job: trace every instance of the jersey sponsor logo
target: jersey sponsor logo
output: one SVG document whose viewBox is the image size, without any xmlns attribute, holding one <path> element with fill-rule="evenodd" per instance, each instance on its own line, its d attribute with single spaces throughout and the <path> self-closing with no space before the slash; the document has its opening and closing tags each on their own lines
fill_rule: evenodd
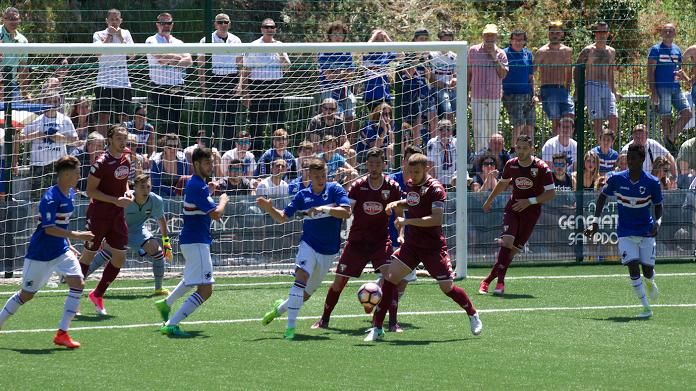
<svg viewBox="0 0 696 391">
<path fill-rule="evenodd" d="M 390 194 L 390 190 L 382 190 L 381 193 L 382 198 L 385 200 L 387 200 L 388 199 Z"/>
<path fill-rule="evenodd" d="M 360 190 L 368 190 L 368 188 L 366 187 L 360 187 Z"/>
<path fill-rule="evenodd" d="M 511 165 L 510 167 L 515 169 L 519 168 L 519 166 Z"/>
<path fill-rule="evenodd" d="M 538 168 L 533 168 L 530 170 L 533 177 L 536 177 L 538 174 Z"/>
<path fill-rule="evenodd" d="M 420 200 L 420 195 L 416 192 L 412 191 L 407 194 L 407 195 L 406 199 L 409 206 L 414 206 L 419 204 Z"/>
<path fill-rule="evenodd" d="M 311 198 L 304 198 L 304 203 L 310 203 L 314 200 Z"/>
<path fill-rule="evenodd" d="M 377 202 L 372 202 L 368 201 L 363 203 L 363 210 L 369 215 L 375 215 L 383 211 L 383 205 Z"/>
<path fill-rule="evenodd" d="M 51 220 L 51 213 L 49 212 L 50 213 L 46 213 L 46 218 L 47 220 Z"/>
<path fill-rule="evenodd" d="M 66 203 L 64 204 L 60 204 L 60 207 L 65 207 L 69 205 Z"/>
<path fill-rule="evenodd" d="M 533 186 L 533 182 L 531 179 L 524 177 L 520 177 L 515 180 L 516 185 L 519 189 L 524 190 L 528 189 Z"/>
<path fill-rule="evenodd" d="M 210 203 L 214 203 L 214 201 L 211 196 L 208 196 L 207 199 Z"/>
<path fill-rule="evenodd" d="M 129 172 L 129 168 L 126 166 L 119 166 L 114 172 L 114 174 L 115 178 L 120 180 L 123 179 L 127 178 Z"/>
</svg>

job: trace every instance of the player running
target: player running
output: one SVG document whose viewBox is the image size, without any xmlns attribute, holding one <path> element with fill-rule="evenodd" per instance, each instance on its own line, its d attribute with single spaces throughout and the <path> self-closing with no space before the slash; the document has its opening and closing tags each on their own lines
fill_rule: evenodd
<svg viewBox="0 0 696 391">
<path fill-rule="evenodd" d="M 257 198 L 257 204 L 279 223 L 287 222 L 298 209 L 304 215 L 303 231 L 295 264 L 295 281 L 291 289 L 287 300 L 277 300 L 272 311 L 265 314 L 261 325 L 266 325 L 281 314 L 288 312 L 288 323 L 283 339 L 294 339 L 296 319 L 303 302 L 309 299 L 322 282 L 339 250 L 341 242 L 340 231 L 344 219 L 348 219 L 351 214 L 351 206 L 345 190 L 338 182 L 327 182 L 326 162 L 320 158 L 311 158 L 309 168 L 311 186 L 298 191 L 289 205 L 281 211 L 272 206 L 272 201 L 262 198 Z"/>
<path fill-rule="evenodd" d="M 184 191 L 184 209 L 183 226 L 179 236 L 179 240 L 181 251 L 186 261 L 183 278 L 174 290 L 166 298 L 155 303 L 165 323 L 161 328 L 161 333 L 172 335 L 190 335 L 180 330 L 178 323 L 190 315 L 212 295 L 212 286 L 215 282 L 213 275 L 210 247 L 213 243 L 210 229 L 211 219 L 218 220 L 222 217 L 229 198 L 225 193 L 220 196 L 218 205 L 215 204 L 211 196 L 210 185 L 206 185 L 205 179 L 211 176 L 213 171 L 213 151 L 208 148 L 196 148 L 192 154 L 194 174 L 187 182 Z M 169 318 L 170 309 L 175 301 L 193 289 L 197 286 L 197 291 L 190 295 L 173 316 Z"/>
<path fill-rule="evenodd" d="M 658 290 L 654 281 L 655 251 L 656 244 L 655 239 L 660 228 L 663 212 L 663 199 L 659 180 L 655 177 L 642 169 L 645 156 L 645 146 L 636 142 L 628 146 L 627 157 L 628 170 L 619 172 L 609 177 L 596 202 L 595 218 L 591 227 L 587 228 L 584 232 L 587 237 L 592 238 L 598 228 L 598 220 L 609 196 L 616 195 L 618 207 L 618 223 L 617 234 L 619 238 L 618 246 L 622 264 L 628 266 L 629 273 L 634 291 L 643 306 L 643 312 L 635 317 L 640 318 L 646 318 L 652 316 L 652 312 L 646 296 L 646 285 L 650 299 L 654 300 L 658 299 Z M 651 204 L 655 206 L 655 212 L 656 220 L 653 221 L 650 211 Z M 641 280 L 640 268 L 641 264 L 645 281 Z"/>
<path fill-rule="evenodd" d="M 127 180 L 131 164 L 127 157 L 131 152 L 126 147 L 128 133 L 126 128 L 121 125 L 112 125 L 108 127 L 107 137 L 110 148 L 96 159 L 92 164 L 87 180 L 86 195 L 92 198 L 86 213 L 86 228 L 94 233 L 94 239 L 86 243 L 80 261 L 83 275 L 87 275 L 91 263 L 104 240 L 114 253 L 105 268 L 100 281 L 96 288 L 88 296 L 95 306 L 97 313 L 104 315 L 108 314 L 103 305 L 103 296 L 109 286 L 117 277 L 126 259 L 126 251 L 128 243 L 128 230 L 123 210 L 134 201 L 134 195 L 130 193 Z"/>
<path fill-rule="evenodd" d="M 513 181 L 513 192 L 505 207 L 503 216 L 502 245 L 497 260 L 488 276 L 480 284 L 479 293 L 484 294 L 488 293 L 490 283 L 497 277 L 497 284 L 492 293 L 498 295 L 504 293 L 504 279 L 508 268 L 517 252 L 522 249 L 527 242 L 533 231 L 541 212 L 541 203 L 550 201 L 555 198 L 555 187 L 552 172 L 544 161 L 532 155 L 533 149 L 533 141 L 529 135 L 520 135 L 516 141 L 516 149 L 517 157 L 508 161 L 503 170 L 502 178 L 495 187 L 483 205 L 484 212 L 488 212 L 495 197 L 505 189 L 510 181 Z"/>
<path fill-rule="evenodd" d="M 396 182 L 382 173 L 385 163 L 385 152 L 380 148 L 372 148 L 367 153 L 366 167 L 369 174 L 354 181 L 348 195 L 354 217 L 346 244 L 339 260 L 334 281 L 328 291 L 324 306 L 324 311 L 321 319 L 311 326 L 312 329 L 327 328 L 329 324 L 331 314 L 340 297 L 342 291 L 350 278 L 359 278 L 367 263 L 371 262 L 374 269 L 386 272 L 393 252 L 392 244 L 389 236 L 388 223 L 389 217 L 385 211 L 387 204 L 401 199 L 401 189 Z M 396 311 L 396 307 L 389 310 Z"/>
<path fill-rule="evenodd" d="M 469 317 L 472 333 L 477 336 L 482 330 L 482 325 L 477 312 L 465 292 L 453 283 L 454 276 L 445 239 L 442 233 L 442 223 L 446 194 L 441 184 L 427 173 L 430 168 L 427 164 L 427 157 L 422 154 L 414 154 L 409 159 L 407 169 L 412 177 L 405 185 L 406 199 L 390 203 L 386 209 L 387 214 L 408 208 L 410 218 L 397 217 L 395 223 L 397 228 L 407 225 L 411 226 L 401 247 L 394 253 L 382 287 L 383 293 L 382 301 L 376 308 L 374 324 L 364 341 L 374 341 L 384 337 L 383 322 L 389 305 L 380 305 L 384 303 L 392 304 L 395 288 L 421 261 L 429 273 L 437 280 L 441 291 L 466 310 Z"/>
<path fill-rule="evenodd" d="M 53 164 L 58 178 L 58 183 L 46 191 L 39 204 L 39 224 L 31 238 L 24 263 L 22 288 L 9 299 L 0 313 L 0 328 L 24 304 L 33 298 L 35 294 L 49 279 L 55 271 L 64 277 L 70 289 L 66 298 L 58 332 L 54 337 L 54 344 L 78 349 L 82 344 L 71 339 L 67 332 L 71 322 L 78 309 L 85 284 L 77 257 L 80 253 L 69 243 L 68 238 L 91 242 L 94 236 L 91 232 L 67 231 L 69 221 L 73 211 L 74 189 L 80 178 L 80 164 L 77 158 L 70 156 L 63 156 Z"/>
<path fill-rule="evenodd" d="M 141 255 L 148 254 L 152 257 L 152 265 L 155 285 L 154 294 L 161 295 L 168 295 L 170 291 L 162 287 L 165 268 L 165 259 L 172 261 L 172 250 L 169 242 L 166 217 L 164 215 L 164 204 L 162 198 L 151 191 L 152 187 L 149 175 L 145 174 L 140 174 L 134 178 L 134 190 L 130 192 L 134 195 L 134 202 L 125 208 L 125 218 L 128 229 L 128 246 L 132 251 L 137 252 Z M 85 278 L 112 259 L 112 248 L 105 242 L 103 247 L 94 258 Z M 161 233 L 163 246 L 160 246 L 157 240 L 144 224 L 151 217 L 157 221 Z"/>
</svg>

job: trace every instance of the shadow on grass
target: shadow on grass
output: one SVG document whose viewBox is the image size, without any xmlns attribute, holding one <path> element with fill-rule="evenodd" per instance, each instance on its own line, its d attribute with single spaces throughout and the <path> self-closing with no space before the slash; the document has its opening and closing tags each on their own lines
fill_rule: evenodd
<svg viewBox="0 0 696 391">
<path fill-rule="evenodd" d="M 180 336 L 182 335 L 176 335 L 162 334 L 159 328 L 156 331 L 156 333 L 161 334 L 165 337 L 172 339 L 181 339 L 204 338 L 210 338 L 210 336 L 206 335 L 201 331 L 195 330 L 180 330 L 190 335 Z"/>
<path fill-rule="evenodd" d="M 599 321 L 610 321 L 618 323 L 624 323 L 634 321 L 645 321 L 649 319 L 650 318 L 638 318 L 634 316 L 632 317 L 621 317 L 599 318 L 591 318 L 591 319 Z"/>
<path fill-rule="evenodd" d="M 107 294 L 105 297 L 104 295 L 105 299 L 106 306 L 108 306 L 108 301 L 115 300 L 140 300 L 140 299 L 152 296 L 157 296 L 153 294 L 151 295 L 148 293 L 146 293 L 142 295 L 118 295 Z"/>
<path fill-rule="evenodd" d="M 368 331 L 372 326 L 372 321 L 366 320 L 362 323 L 366 324 L 363 327 L 347 329 L 345 328 L 341 328 L 329 327 L 321 330 L 331 331 L 332 332 L 354 336 L 366 336 Z M 410 323 L 399 322 L 399 324 L 405 332 L 409 332 L 414 331 L 422 329 Z M 388 335 L 397 333 L 390 333 L 388 330 L 388 326 L 385 321 L 384 328 Z"/>
<path fill-rule="evenodd" d="M 84 322 L 99 322 L 107 320 L 115 319 L 116 317 L 117 316 L 106 314 L 108 315 L 101 315 L 94 313 L 90 313 L 88 314 L 82 313 L 82 315 L 76 316 L 73 320 Z"/>
<path fill-rule="evenodd" d="M 318 335 L 314 335 L 300 334 L 296 333 L 292 341 L 321 341 L 330 340 L 331 338 L 323 336 Z M 258 342 L 278 340 L 283 340 L 283 334 L 277 333 L 277 337 L 269 337 L 246 340 L 249 342 Z"/>
<path fill-rule="evenodd" d="M 56 346 L 56 347 L 45 349 L 27 349 L 5 348 L 0 348 L 0 349 L 5 350 L 16 352 L 21 354 L 34 355 L 42 355 L 53 354 L 59 351 L 68 351 L 74 349 L 69 349 L 62 347 Z"/>
<path fill-rule="evenodd" d="M 388 344 L 398 346 L 426 346 L 432 344 L 448 343 L 465 341 L 472 340 L 478 340 L 478 338 L 473 337 L 471 338 L 465 338 L 445 340 L 435 341 L 413 340 L 392 340 L 384 339 L 377 341 L 373 343 L 360 343 L 353 345 L 359 347 L 372 347 L 378 344 Z M 388 338 L 389 333 L 388 335 L 384 338 Z"/>
<path fill-rule="evenodd" d="M 495 297 L 503 299 L 509 299 L 507 300 L 514 299 L 535 299 L 536 297 L 532 295 L 524 294 L 504 294 L 500 295 L 492 295 L 490 296 Z"/>
</svg>

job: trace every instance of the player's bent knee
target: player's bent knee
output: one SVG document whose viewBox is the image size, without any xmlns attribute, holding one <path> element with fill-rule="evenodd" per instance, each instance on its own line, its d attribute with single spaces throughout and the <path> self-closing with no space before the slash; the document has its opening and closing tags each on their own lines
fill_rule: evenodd
<svg viewBox="0 0 696 391">
<path fill-rule="evenodd" d="M 20 297 L 26 302 L 34 298 L 35 292 L 27 292 L 23 290 L 20 293 Z"/>
<path fill-rule="evenodd" d="M 84 290 L 85 286 L 84 279 L 80 277 L 67 277 L 66 276 L 65 281 L 70 288 L 74 288 L 82 290 Z"/>
<path fill-rule="evenodd" d="M 156 240 L 151 238 L 140 247 L 150 255 L 156 255 L 160 252 L 162 251 L 160 246 L 159 245 Z"/>
<path fill-rule="evenodd" d="M 438 284 L 443 293 L 447 294 L 448 293 L 453 290 L 454 285 L 452 281 L 439 281 Z"/>
</svg>

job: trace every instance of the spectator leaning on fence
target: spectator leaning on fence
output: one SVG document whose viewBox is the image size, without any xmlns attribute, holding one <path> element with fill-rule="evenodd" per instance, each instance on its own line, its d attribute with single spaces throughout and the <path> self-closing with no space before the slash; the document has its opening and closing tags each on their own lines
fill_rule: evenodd
<svg viewBox="0 0 696 391">
<path fill-rule="evenodd" d="M 633 139 L 622 148 L 621 152 L 623 153 L 628 151 L 628 147 L 635 142 L 644 145 L 646 155 L 643 164 L 643 170 L 647 172 L 651 172 L 654 160 L 659 156 L 665 156 L 671 165 L 671 174 L 676 177 L 677 173 L 676 165 L 673 157 L 667 149 L 655 140 L 648 138 L 647 127 L 641 123 L 633 128 Z"/>
<path fill-rule="evenodd" d="M 627 152 L 621 152 L 618 157 L 616 162 L 616 166 L 614 170 L 614 172 L 618 172 L 627 170 L 628 169 L 627 158 Z"/>
<path fill-rule="evenodd" d="M 374 107 L 369 117 L 369 121 L 366 122 L 360 134 L 360 139 L 356 148 L 358 155 L 358 163 L 361 164 L 365 162 L 367 152 L 373 147 L 385 149 L 387 157 L 393 156 L 393 145 L 391 141 L 395 128 L 393 109 L 388 103 L 382 103 Z"/>
<path fill-rule="evenodd" d="M 542 159 L 550 166 L 552 162 L 553 155 L 559 152 L 565 152 L 568 158 L 566 170 L 570 173 L 576 171 L 577 153 L 577 142 L 571 138 L 574 128 L 574 120 L 570 118 L 564 118 L 559 121 L 559 129 L 556 136 L 547 141 L 542 148 Z"/>
<path fill-rule="evenodd" d="M 52 71 L 51 76 L 46 80 L 42 86 L 41 92 L 38 99 L 43 100 L 46 96 L 53 95 L 59 95 L 58 113 L 65 114 L 65 94 L 63 88 L 63 82 L 68 71 L 69 63 L 69 58 L 63 55 L 58 55 L 53 59 L 50 70 Z"/>
<path fill-rule="evenodd" d="M 96 85 L 94 90 L 96 101 L 95 108 L 98 114 L 98 131 L 106 137 L 106 128 L 109 123 L 112 111 L 119 115 L 121 123 L 128 121 L 132 97 L 127 61 L 129 57 L 132 61 L 135 57 L 135 53 L 129 56 L 125 54 L 110 53 L 108 54 L 95 54 L 99 59 L 99 66 Z M 128 30 L 120 28 L 122 21 L 120 10 L 112 9 L 107 12 L 106 19 L 107 29 L 93 33 L 93 44 L 135 44 Z"/>
<path fill-rule="evenodd" d="M 548 29 L 549 42 L 536 51 L 534 58 L 534 67 L 540 71 L 540 94 L 543 110 L 551 121 L 555 137 L 559 128 L 559 122 L 561 118 L 574 118 L 574 104 L 569 92 L 572 81 L 572 49 L 561 43 L 564 35 L 563 23 L 559 21 L 549 22 Z"/>
<path fill-rule="evenodd" d="M 220 190 L 229 196 L 241 196 L 245 195 L 254 196 L 256 195 L 254 187 L 248 178 L 244 177 L 244 169 L 245 171 L 244 163 L 241 159 L 233 158 L 230 161 L 227 167 L 227 176 L 219 180 Z"/>
<path fill-rule="evenodd" d="M 243 68 L 240 81 L 243 103 L 249 110 L 250 131 L 252 144 L 251 151 L 257 156 L 261 153 L 263 146 L 263 127 L 265 123 L 273 128 L 284 127 L 285 118 L 283 77 L 291 65 L 290 59 L 287 53 L 246 53 L 243 59 Z M 282 43 L 274 39 L 277 27 L 273 19 L 267 18 L 261 24 L 262 37 L 252 42 L 252 44 L 277 44 Z"/>
<path fill-rule="evenodd" d="M 192 155 L 194 150 L 197 148 L 207 148 L 207 144 L 215 145 L 215 134 L 211 135 L 208 137 L 205 129 L 200 129 L 197 134 L 196 144 L 187 147 L 183 151 L 189 165 L 189 174 L 193 175 Z M 212 152 L 213 172 L 214 177 L 224 177 L 224 168 L 221 164 L 221 156 L 216 147 L 210 148 Z"/>
<path fill-rule="evenodd" d="M 149 66 L 150 86 L 149 100 L 157 110 L 156 120 L 158 127 L 161 123 L 161 133 L 171 133 L 178 134 L 178 128 L 183 108 L 186 68 L 192 65 L 192 56 L 188 53 L 172 53 L 168 54 L 147 54 Z M 161 13 L 157 18 L 156 25 L 158 33 L 146 39 L 145 44 L 183 44 L 183 42 L 171 35 L 174 24 L 172 16 L 168 13 Z"/>
<path fill-rule="evenodd" d="M 478 157 L 477 169 L 480 170 L 473 178 L 472 191 L 478 192 L 482 191 L 489 192 L 493 190 L 497 184 L 500 173 L 497 168 L 499 165 L 498 156 L 493 154 L 483 154 Z"/>
<path fill-rule="evenodd" d="M 536 110 L 534 105 L 540 101 L 535 92 L 535 80 L 532 53 L 525 48 L 527 41 L 527 33 L 523 30 L 518 29 L 512 31 L 510 35 L 510 45 L 504 49 L 508 62 L 509 70 L 502 82 L 503 93 L 502 101 L 513 127 L 512 140 L 516 140 L 520 134 L 526 134 L 533 138 L 536 121 Z M 514 145 L 510 151 L 514 154 Z"/>
<path fill-rule="evenodd" d="M 603 174 L 612 171 L 616 164 L 616 160 L 618 157 L 618 152 L 612 149 L 615 139 L 615 133 L 611 130 L 607 129 L 603 129 L 598 139 L 599 145 L 590 150 L 594 152 L 599 156 L 599 171 Z"/>
<path fill-rule="evenodd" d="M 231 150 L 235 131 L 236 116 L 239 110 L 239 102 L 238 97 L 240 92 L 238 70 L 243 65 L 243 53 L 211 53 L 211 75 L 205 75 L 208 71 L 205 67 L 206 55 L 199 52 L 197 57 L 198 73 L 198 78 L 200 85 L 202 97 L 212 101 L 213 119 L 213 132 L 221 137 L 223 150 Z M 235 35 L 228 32 L 231 26 L 230 18 L 227 14 L 221 13 L 215 16 L 214 31 L 211 36 L 212 43 L 217 44 L 239 45 L 243 42 Z M 201 45 L 207 42 L 205 37 L 200 40 Z M 206 80 L 208 83 L 209 89 L 206 88 Z M 217 125 L 222 121 L 222 126 Z"/>
<path fill-rule="evenodd" d="M 677 157 L 677 160 L 679 172 L 679 176 L 696 175 L 696 136 L 683 142 L 679 149 L 679 153 Z"/>
<path fill-rule="evenodd" d="M 658 111 L 662 118 L 661 122 L 664 146 L 671 153 L 677 153 L 675 143 L 677 138 L 686 124 L 692 116 L 685 94 L 681 90 L 679 80 L 686 74 L 679 68 L 682 61 L 682 54 L 680 48 L 673 42 L 676 35 L 676 26 L 668 22 L 659 29 L 662 41 L 651 48 L 648 57 L 647 78 L 651 96 L 651 103 L 658 106 Z M 671 124 L 672 113 L 671 109 L 672 105 L 680 115 L 672 128 Z"/>
<path fill-rule="evenodd" d="M 7 53 L 2 56 L 0 63 L 0 69 L 4 71 L 4 67 L 9 67 L 13 70 L 9 76 L 11 80 L 8 90 L 4 83 L 0 83 L 0 100 L 5 101 L 5 94 L 11 94 L 11 98 L 12 102 L 19 102 L 20 96 L 27 101 L 31 101 L 32 97 L 28 92 L 28 80 L 29 70 L 27 66 L 27 62 L 28 58 L 27 54 L 11 54 Z M 21 20 L 18 9 L 11 7 L 5 9 L 3 16 L 3 24 L 0 30 L 0 43 L 9 44 L 25 44 L 29 42 L 26 37 L 17 31 Z M 19 80 L 19 88 L 16 80 Z"/>
<path fill-rule="evenodd" d="M 585 78 L 585 102 L 587 107 L 589 118 L 593 121 L 594 135 L 598 140 L 602 131 L 604 117 L 608 119 L 609 127 L 615 134 L 618 130 L 618 119 L 616 102 L 622 100 L 622 95 L 616 92 L 614 77 L 614 70 L 616 59 L 616 50 L 607 44 L 609 33 L 607 22 L 600 21 L 596 25 L 594 31 L 596 42 L 585 47 L 580 54 L 576 64 L 586 63 Z M 575 95 L 577 98 L 577 92 L 579 77 L 579 66 L 576 66 L 574 71 L 575 81 Z"/>
<path fill-rule="evenodd" d="M 86 142 L 84 146 L 75 148 L 70 155 L 77 157 L 80 163 L 80 179 L 78 182 L 77 188 L 81 191 L 86 191 L 87 179 L 89 175 L 92 162 L 94 162 L 106 149 L 106 138 L 98 132 L 94 131 L 88 135 Z"/>
<path fill-rule="evenodd" d="M 94 131 L 96 131 L 94 116 L 92 112 L 90 100 L 84 96 L 81 96 L 74 101 L 69 112 L 69 116 L 76 130 L 78 136 L 78 140 L 82 141 L 87 140 L 88 136 Z M 84 146 L 83 142 L 75 146 Z"/>
</svg>

